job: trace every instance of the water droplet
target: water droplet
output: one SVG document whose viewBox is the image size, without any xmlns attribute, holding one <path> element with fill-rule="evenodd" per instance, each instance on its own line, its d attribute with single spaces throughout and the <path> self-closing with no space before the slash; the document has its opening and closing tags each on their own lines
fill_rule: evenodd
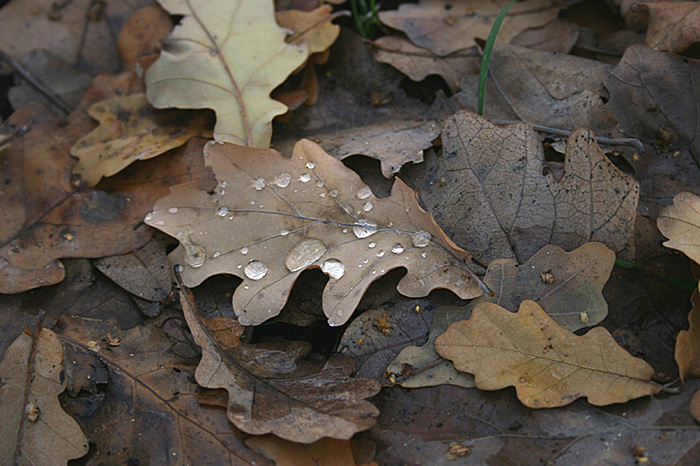
<svg viewBox="0 0 700 466">
<path fill-rule="evenodd" d="M 225 194 L 225 190 L 223 189 L 222 188 L 219 192 L 220 195 L 224 195 Z"/>
<path fill-rule="evenodd" d="M 227 181 L 223 180 L 225 181 L 222 181 L 219 183 L 222 188 L 225 188 L 227 185 Z"/>
<path fill-rule="evenodd" d="M 178 208 L 176 207 L 172 207 L 168 209 L 168 212 L 171 214 L 176 214 L 178 212 Z"/>
<path fill-rule="evenodd" d="M 247 277 L 252 280 L 259 280 L 263 278 L 268 272 L 269 268 L 260 261 L 256 260 L 253 260 L 245 267 L 244 272 Z"/>
<path fill-rule="evenodd" d="M 313 170 L 315 166 L 314 162 L 310 161 L 306 163 L 306 167 L 311 170 L 312 168 Z"/>
<path fill-rule="evenodd" d="M 368 211 L 372 210 L 373 206 L 373 204 L 369 201 L 367 201 L 363 206 L 364 211 Z"/>
<path fill-rule="evenodd" d="M 203 246 L 195 244 L 188 242 L 183 243 L 186 253 L 186 259 L 188 263 L 191 267 L 196 268 L 200 267 L 204 264 L 206 257 L 206 252 Z"/>
<path fill-rule="evenodd" d="M 157 221 L 153 223 L 157 226 L 163 226 L 165 225 L 165 221 L 159 220 L 161 221 Z"/>
<path fill-rule="evenodd" d="M 376 247 L 376 243 L 374 242 L 370 242 L 368 245 L 369 248 L 373 248 Z"/>
<path fill-rule="evenodd" d="M 305 174 L 300 175 L 299 179 L 302 183 L 306 183 L 310 181 L 311 179 L 311 175 L 307 173 L 303 173 Z"/>
<path fill-rule="evenodd" d="M 146 216 L 145 215 L 144 221 L 147 222 L 151 220 L 152 220 L 153 216 L 152 218 L 152 213 L 149 212 Z"/>
<path fill-rule="evenodd" d="M 219 208 L 217 212 L 218 216 L 223 217 L 224 217 L 228 214 L 228 210 L 227 207 L 223 206 Z"/>
<path fill-rule="evenodd" d="M 327 250 L 326 245 L 320 240 L 313 238 L 306 238 L 291 249 L 285 261 L 285 265 L 291 272 L 295 272 L 304 268 L 316 262 Z"/>
<path fill-rule="evenodd" d="M 332 189 L 329 191 L 329 195 L 334 198 L 338 196 L 339 193 L 337 189 Z"/>
<path fill-rule="evenodd" d="M 244 285 L 243 289 L 244 288 L 246 290 L 248 290 L 250 287 L 248 285 Z"/>
<path fill-rule="evenodd" d="M 393 227 L 393 222 L 390 221 L 388 224 L 388 227 L 391 228 Z"/>
<path fill-rule="evenodd" d="M 324 192 L 320 193 L 320 197 L 323 198 L 327 197 L 326 196 L 326 194 L 327 193 Z"/>
<path fill-rule="evenodd" d="M 353 208 L 352 206 L 348 204 L 349 205 L 344 205 L 343 208 L 346 212 L 346 213 L 351 214 L 353 213 Z"/>
<path fill-rule="evenodd" d="M 256 205 L 255 204 L 255 200 L 252 200 L 248 203 L 252 206 Z"/>
<path fill-rule="evenodd" d="M 287 230 L 282 230 L 280 233 L 281 236 L 287 236 L 289 233 L 289 231 Z"/>
<path fill-rule="evenodd" d="M 391 251 L 395 254 L 401 254 L 406 249 L 399 243 L 395 243 L 397 244 L 394 244 Z"/>
<path fill-rule="evenodd" d="M 356 195 L 357 199 L 365 199 L 370 196 L 372 195 L 372 193 L 371 189 L 367 186 L 362 186 L 358 191 Z"/>
<path fill-rule="evenodd" d="M 288 173 L 284 172 L 277 175 L 277 176 L 275 180 L 275 184 L 279 187 L 283 188 L 288 186 L 290 184 L 291 180 L 291 175 Z"/>
<path fill-rule="evenodd" d="M 240 252 L 244 255 L 248 254 L 248 250 L 249 251 L 248 247 L 243 247 Z"/>
<path fill-rule="evenodd" d="M 344 275 L 345 271 L 345 266 L 340 260 L 334 259 L 330 259 L 325 261 L 324 262 L 321 268 L 323 272 L 333 279 L 338 280 Z"/>
<path fill-rule="evenodd" d="M 215 258 L 220 256 L 222 254 L 218 251 L 217 251 L 212 254 L 212 258 Z"/>
<path fill-rule="evenodd" d="M 363 264 L 366 264 L 370 261 L 368 259 L 364 259 L 363 262 Z"/>
<path fill-rule="evenodd" d="M 242 266 L 240 263 L 238 266 L 237 264 L 237 269 L 241 269 L 242 267 Z"/>
<path fill-rule="evenodd" d="M 176 266 L 175 264 L 175 270 L 180 273 L 184 270 L 184 267 L 181 265 L 177 264 Z"/>
<path fill-rule="evenodd" d="M 250 186 L 259 191 L 265 188 L 266 184 L 265 179 L 263 178 L 256 178 Z"/>
<path fill-rule="evenodd" d="M 431 237 L 430 233 L 423 230 L 420 230 L 412 235 L 412 241 L 414 246 L 419 248 L 426 247 L 430 244 Z"/>
<path fill-rule="evenodd" d="M 371 236 L 377 232 L 377 225 L 364 220 L 360 220 L 358 225 L 352 228 L 354 233 L 357 238 L 363 238 Z"/>
<path fill-rule="evenodd" d="M 342 231 L 342 233 L 346 234 L 347 232 L 348 234 L 348 229 L 346 228 L 345 227 Z"/>
<path fill-rule="evenodd" d="M 324 182 L 323 181 L 319 179 L 318 181 L 317 179 L 316 186 L 320 188 L 324 186 Z"/>
<path fill-rule="evenodd" d="M 379 250 L 376 254 L 377 257 L 382 257 L 386 254 L 385 253 L 383 250 Z"/>
<path fill-rule="evenodd" d="M 427 256 L 427 255 L 425 252 L 421 254 L 422 259 L 423 258 L 426 258 Z"/>
</svg>

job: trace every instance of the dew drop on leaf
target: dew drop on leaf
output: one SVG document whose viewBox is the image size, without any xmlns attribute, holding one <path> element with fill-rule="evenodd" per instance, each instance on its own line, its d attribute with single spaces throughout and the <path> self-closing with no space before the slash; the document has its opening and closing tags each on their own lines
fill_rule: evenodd
<svg viewBox="0 0 700 466">
<path fill-rule="evenodd" d="M 314 169 L 315 165 L 314 162 L 310 161 L 308 163 L 307 161 L 306 167 L 309 169 Z"/>
<path fill-rule="evenodd" d="M 363 206 L 364 211 L 369 211 L 373 208 L 373 204 L 369 201 L 367 201 Z"/>
<path fill-rule="evenodd" d="M 311 175 L 307 173 L 303 173 L 305 174 L 300 175 L 299 179 L 302 183 L 306 183 L 310 181 L 311 177 Z"/>
<path fill-rule="evenodd" d="M 266 184 L 264 178 L 256 178 L 253 182 L 251 186 L 255 189 L 259 191 L 265 188 Z"/>
<path fill-rule="evenodd" d="M 377 225 L 364 220 L 360 220 L 359 225 L 353 226 L 353 232 L 357 238 L 365 238 L 371 236 L 377 232 Z"/>
<path fill-rule="evenodd" d="M 188 242 L 183 243 L 186 253 L 186 259 L 188 263 L 191 267 L 196 268 L 200 267 L 204 264 L 206 256 L 206 251 L 201 245 L 195 244 Z"/>
<path fill-rule="evenodd" d="M 321 270 L 331 278 L 336 280 L 341 279 L 345 272 L 345 266 L 340 260 L 334 259 L 330 259 L 323 262 Z"/>
<path fill-rule="evenodd" d="M 368 245 L 368 246 L 370 249 L 376 247 L 376 243 L 374 242 L 370 242 Z"/>
<path fill-rule="evenodd" d="M 329 191 L 329 195 L 334 198 L 338 196 L 339 193 L 337 189 L 332 189 Z"/>
<path fill-rule="evenodd" d="M 227 207 L 223 206 L 219 208 L 217 213 L 220 217 L 224 217 L 228 214 L 228 210 Z"/>
<path fill-rule="evenodd" d="M 288 173 L 284 172 L 277 175 L 277 176 L 275 180 L 275 184 L 279 187 L 283 188 L 288 186 L 290 184 L 291 180 L 291 175 Z"/>
<path fill-rule="evenodd" d="M 430 243 L 431 237 L 430 233 L 423 230 L 420 230 L 412 235 L 412 241 L 414 246 L 420 248 L 427 247 Z"/>
<path fill-rule="evenodd" d="M 252 260 L 244 269 L 245 274 L 249 279 L 254 280 L 259 280 L 263 278 L 268 272 L 269 268 L 260 261 L 256 260 Z"/>
<path fill-rule="evenodd" d="M 326 245 L 318 239 L 314 238 L 306 238 L 291 249 L 285 261 L 285 265 L 291 272 L 295 272 L 304 268 L 316 262 L 327 250 Z"/>
<path fill-rule="evenodd" d="M 168 209 L 168 212 L 171 214 L 176 214 L 178 212 L 178 208 L 176 207 L 172 207 Z"/>
<path fill-rule="evenodd" d="M 392 248 L 392 253 L 397 254 L 401 254 L 405 250 L 403 246 L 399 243 L 396 243 Z"/>
<path fill-rule="evenodd" d="M 367 186 L 363 186 L 363 187 L 359 189 L 356 195 L 357 199 L 365 199 L 370 196 L 371 196 L 372 192 L 370 188 Z"/>
<path fill-rule="evenodd" d="M 248 254 L 248 247 L 243 247 L 241 250 L 241 254 L 245 255 Z"/>
</svg>

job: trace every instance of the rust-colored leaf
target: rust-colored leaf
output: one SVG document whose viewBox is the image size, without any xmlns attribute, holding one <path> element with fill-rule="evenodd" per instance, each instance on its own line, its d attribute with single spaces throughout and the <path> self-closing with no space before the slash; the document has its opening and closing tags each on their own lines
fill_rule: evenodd
<svg viewBox="0 0 700 466">
<path fill-rule="evenodd" d="M 481 389 L 494 390 L 514 386 L 521 402 L 530 408 L 552 408 L 566 405 L 581 397 L 587 397 L 589 403 L 599 406 L 624 402 L 636 398 L 657 393 L 661 388 L 650 381 L 655 371 L 643 360 L 633 357 L 618 345 L 607 330 L 599 326 L 580 337 L 562 328 L 534 301 L 525 300 L 517 312 L 513 313 L 493 303 L 482 303 L 474 308 L 471 318 L 452 324 L 445 333 L 435 340 L 436 351 L 442 356 L 453 361 L 458 370 L 474 374 L 476 386 Z"/>
<path fill-rule="evenodd" d="M 299 274 L 310 267 L 319 268 L 331 278 L 324 289 L 323 306 L 330 325 L 341 325 L 349 319 L 362 296 L 372 282 L 395 268 L 404 267 L 409 271 L 398 285 L 399 292 L 410 297 L 420 297 L 439 287 L 450 289 L 465 300 L 482 294 L 479 283 L 466 264 L 471 256 L 452 242 L 418 204 L 413 191 L 400 180 L 395 180 L 390 198 L 378 199 L 356 174 L 307 139 L 296 144 L 293 158 L 286 158 L 272 150 L 261 150 L 226 144 L 211 144 L 205 147 L 205 160 L 216 174 L 219 183 L 213 195 L 187 185 L 174 186 L 170 195 L 158 200 L 145 222 L 177 238 L 181 244 L 170 256 L 171 261 L 181 267 L 184 284 L 194 287 L 210 276 L 221 273 L 234 274 L 244 280 L 233 295 L 234 308 L 242 325 L 258 324 L 277 315 L 284 305 Z"/>
<path fill-rule="evenodd" d="M 33 338 L 26 333 L 21 334 L 7 350 L 0 364 L 0 410 L 2 414 L 0 425 L 0 465 L 53 465 L 84 456 L 88 451 L 88 442 L 77 422 L 64 411 L 57 398 L 65 390 L 66 384 L 62 376 L 63 366 L 63 350 L 59 339 L 53 331 L 38 326 L 34 331 L 40 333 Z"/>
<path fill-rule="evenodd" d="M 198 383 L 206 388 L 224 388 L 229 392 L 228 417 L 239 429 L 251 434 L 258 435 L 271 433 L 292 442 L 311 443 L 323 437 L 348 439 L 357 432 L 368 429 L 374 424 L 379 411 L 365 399 L 379 393 L 380 385 L 374 380 L 349 378 L 353 370 L 352 360 L 338 353 L 323 363 L 302 360 L 311 349 L 305 342 L 289 342 L 285 344 L 266 344 L 250 345 L 239 341 L 244 328 L 233 319 L 227 318 L 204 319 L 196 310 L 191 292 L 182 285 L 180 298 L 184 314 L 195 341 L 202 348 L 202 357 L 195 374 Z"/>
<path fill-rule="evenodd" d="M 354 466 L 358 464 L 353 456 L 352 440 L 341 440 L 325 438 L 308 445 L 293 443 L 271 435 L 252 437 L 246 440 L 246 445 L 279 465 L 310 466 Z M 375 462 L 362 464 L 364 466 L 376 466 Z"/>
</svg>

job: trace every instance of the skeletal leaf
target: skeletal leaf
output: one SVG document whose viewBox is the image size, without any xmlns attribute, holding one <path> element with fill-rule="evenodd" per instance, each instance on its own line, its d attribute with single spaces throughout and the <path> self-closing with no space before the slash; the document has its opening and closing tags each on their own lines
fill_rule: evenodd
<svg viewBox="0 0 700 466">
<path fill-rule="evenodd" d="M 195 373 L 197 382 L 207 388 L 225 388 L 228 392 L 228 418 L 235 426 L 248 433 L 258 435 L 271 433 L 292 442 L 311 443 L 325 437 L 347 440 L 357 432 L 368 429 L 373 425 L 379 411 L 365 399 L 379 393 L 379 383 L 371 379 L 350 379 L 353 368 L 352 361 L 345 356 L 337 354 L 322 363 L 302 360 L 310 352 L 310 345 L 304 342 L 288 342 L 284 344 L 266 344 L 250 345 L 240 341 L 244 327 L 233 319 L 227 318 L 204 319 L 196 310 L 191 292 L 181 285 L 181 302 L 186 319 L 195 341 L 202 349 L 202 358 Z"/>
<path fill-rule="evenodd" d="M 687 192 L 682 192 L 674 197 L 673 204 L 661 210 L 657 223 L 659 229 L 669 240 L 663 243 L 667 247 L 681 251 L 696 263 L 700 264 L 700 197 L 694 194 Z"/>
<path fill-rule="evenodd" d="M 649 381 L 654 373 L 653 368 L 643 360 L 633 357 L 618 345 L 608 331 L 599 326 L 580 337 L 562 328 L 534 301 L 525 300 L 517 312 L 513 313 L 493 303 L 481 303 L 474 308 L 471 318 L 452 324 L 445 333 L 435 340 L 435 348 L 440 355 L 452 361 L 458 370 L 474 374 L 477 388 L 491 391 L 514 385 L 518 397 L 523 404 L 532 408 L 552 408 L 566 405 L 581 397 L 587 397 L 589 403 L 599 406 L 624 402 L 636 398 L 657 393 L 661 388 Z"/>
<path fill-rule="evenodd" d="M 24 332 L 9 346 L 0 364 L 0 410 L 3 414 L 0 424 L 0 464 L 27 465 L 46 465 L 65 464 L 71 459 L 79 458 L 88 452 L 88 442 L 77 422 L 63 410 L 57 397 L 65 390 L 65 381 L 62 377 L 63 365 L 63 350 L 59 339 L 53 331 L 39 328 L 36 345 L 33 349 L 33 338 Z"/>
<path fill-rule="evenodd" d="M 148 70 L 146 78 L 148 100 L 157 108 L 212 108 L 218 115 L 213 137 L 217 140 L 257 147 L 269 147 L 273 118 L 286 112 L 286 106 L 270 98 L 270 92 L 281 83 L 307 59 L 308 49 L 305 44 L 297 45 L 285 42 L 285 31 L 276 24 L 271 0 L 214 2 L 203 0 L 161 0 L 160 4 L 171 13 L 184 16 L 180 23 L 166 39 L 160 57 Z"/>
<path fill-rule="evenodd" d="M 423 297 L 438 287 L 450 289 L 463 299 L 479 296 L 482 292 L 478 281 L 466 265 L 471 256 L 452 242 L 418 204 L 413 191 L 400 180 L 396 180 L 390 198 L 378 199 L 356 174 L 307 139 L 296 144 L 292 158 L 285 158 L 275 151 L 248 148 L 229 144 L 211 144 L 205 147 L 205 161 L 217 175 L 218 185 L 212 195 L 187 185 L 173 186 L 170 195 L 158 200 L 145 222 L 179 239 L 181 245 L 170 254 L 171 261 L 181 267 L 183 280 L 187 286 L 196 286 L 210 276 L 221 273 L 234 274 L 244 280 L 233 295 L 234 308 L 242 325 L 258 324 L 279 314 L 299 274 L 309 267 L 320 268 L 329 278 L 323 297 L 323 309 L 331 325 L 341 325 L 349 319 L 365 291 L 372 282 L 395 268 L 404 267 L 409 273 L 399 282 L 398 290 L 408 297 Z"/>
</svg>

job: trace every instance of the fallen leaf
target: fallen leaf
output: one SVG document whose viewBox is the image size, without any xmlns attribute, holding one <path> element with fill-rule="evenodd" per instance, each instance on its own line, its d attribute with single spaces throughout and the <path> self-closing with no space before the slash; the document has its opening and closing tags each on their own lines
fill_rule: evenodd
<svg viewBox="0 0 700 466">
<path fill-rule="evenodd" d="M 563 21 L 555 21 L 538 28 L 527 29 L 513 39 L 511 44 L 532 49 L 547 50 L 553 52 L 568 54 L 576 44 L 579 38 L 579 27 L 575 24 Z"/>
<path fill-rule="evenodd" d="M 697 390 L 691 400 L 689 409 L 691 414 L 696 421 L 700 423 L 700 390 Z"/>
<path fill-rule="evenodd" d="M 506 1 L 483 2 L 476 0 L 456 2 L 449 0 L 420 0 L 419 4 L 401 4 L 397 10 L 379 12 L 379 18 L 386 25 L 404 32 L 414 44 L 432 50 L 435 54 L 442 56 L 474 46 L 474 38 L 487 38 L 496 17 L 507 3 Z M 520 33 L 528 29 L 538 27 L 556 20 L 559 10 L 564 6 L 552 0 L 527 0 L 513 5 L 503 22 L 499 36 L 500 41 L 507 44 Z"/>
<path fill-rule="evenodd" d="M 73 174 L 80 177 L 81 185 L 93 186 L 99 182 L 101 178 L 113 175 L 135 161 L 152 158 L 184 144 L 191 138 L 198 135 L 207 136 L 211 123 L 209 116 L 206 112 L 189 112 L 178 110 L 157 110 L 150 106 L 144 94 L 136 94 L 128 96 L 117 97 L 94 104 L 87 113 L 99 122 L 99 126 L 94 130 L 77 141 L 70 151 L 71 155 L 79 159 L 73 170 Z"/>
<path fill-rule="evenodd" d="M 72 384 L 94 380 L 94 370 L 106 370 L 108 375 L 101 390 L 103 398 L 93 412 L 82 421 L 85 429 L 95 447 L 91 461 L 113 464 L 125 464 L 131 461 L 147 463 L 156 458 L 169 462 L 204 465 L 250 463 L 261 458 L 244 446 L 242 433 L 230 425 L 224 411 L 200 406 L 197 397 L 199 389 L 193 378 L 195 362 L 174 355 L 169 350 L 174 344 L 157 325 L 138 326 L 126 331 L 122 330 L 115 320 L 99 320 L 65 316 L 57 324 L 71 361 L 76 361 L 68 374 L 68 382 Z M 108 336 L 121 338 L 120 346 L 110 346 L 107 342 Z M 89 341 L 97 342 L 99 347 L 90 348 Z M 182 319 L 174 315 L 167 319 Z M 78 407 L 79 399 L 72 402 Z M 96 386 L 92 391 L 99 393 Z"/>
<path fill-rule="evenodd" d="M 459 90 L 459 85 L 463 76 L 467 74 L 477 74 L 481 63 L 481 57 L 473 47 L 442 57 L 433 54 L 430 50 L 413 45 L 410 41 L 399 36 L 384 36 L 371 43 L 374 48 L 374 57 L 377 61 L 391 65 L 415 81 L 421 81 L 430 75 L 438 75 L 443 78 L 452 92 Z"/>
<path fill-rule="evenodd" d="M 332 10 L 331 5 L 324 4 L 314 10 L 309 12 L 297 10 L 290 10 L 280 11 L 275 14 L 276 20 L 280 27 L 293 31 L 290 42 L 300 47 L 304 42 L 308 48 L 308 54 L 320 53 L 328 49 L 335 41 L 339 35 L 340 31 L 340 27 L 332 23 L 330 18 Z"/>
<path fill-rule="evenodd" d="M 195 308 L 192 293 L 181 284 L 181 302 L 186 319 L 195 341 L 202 349 L 202 357 L 195 374 L 198 383 L 206 388 L 224 388 L 229 392 L 228 418 L 240 429 L 250 434 L 259 435 L 271 433 L 292 442 L 313 443 L 323 437 L 348 439 L 357 432 L 370 428 L 379 413 L 373 405 L 365 400 L 379 392 L 379 384 L 374 380 L 349 378 L 353 368 L 350 358 L 337 354 L 322 363 L 302 360 L 310 352 L 310 345 L 304 342 L 288 342 L 284 344 L 266 344 L 250 345 L 240 341 L 244 328 L 233 319 L 227 318 L 204 319 Z"/>
<path fill-rule="evenodd" d="M 699 41 L 700 21 L 700 10 L 696 2 L 651 2 L 649 3 L 635 3 L 635 16 L 642 15 L 646 16 L 645 21 L 648 25 L 645 44 L 657 50 L 679 53 L 686 51 L 690 46 Z"/>
<path fill-rule="evenodd" d="M 281 466 L 285 465 L 304 466 L 356 466 L 357 464 L 353 456 L 353 450 L 351 446 L 352 440 L 341 440 L 326 438 L 317 441 L 311 444 L 306 445 L 290 442 L 271 435 L 257 437 L 251 437 L 246 440 L 246 445 Z M 376 466 L 376 462 L 363 463 L 368 466 Z"/>
<path fill-rule="evenodd" d="M 664 246 L 681 251 L 693 261 L 700 264 L 700 197 L 690 192 L 681 192 L 674 197 L 672 205 L 662 209 L 657 220 L 657 225 L 662 234 L 670 239 L 664 243 Z"/>
<path fill-rule="evenodd" d="M 655 371 L 645 361 L 631 356 L 617 344 L 607 330 L 599 326 L 581 337 L 562 329 L 535 301 L 522 301 L 518 312 L 513 313 L 493 303 L 482 303 L 475 307 L 470 319 L 452 324 L 445 333 L 435 340 L 436 351 L 442 356 L 453 361 L 458 370 L 474 374 L 477 388 L 488 390 L 496 390 L 513 385 L 521 402 L 531 408 L 552 408 L 566 405 L 581 397 L 587 397 L 589 403 L 598 406 L 624 402 L 636 398 L 657 393 L 661 388 L 650 381 Z"/>
<path fill-rule="evenodd" d="M 678 366 L 679 374 L 683 382 L 687 376 L 700 377 L 700 345 L 697 343 L 700 342 L 700 292 L 696 289 L 691 298 L 692 308 L 688 316 L 688 320 L 690 324 L 689 329 L 680 331 L 677 337 L 675 349 L 675 359 Z"/>
<path fill-rule="evenodd" d="M 271 92 L 307 59 L 308 46 L 285 43 L 285 31 L 275 23 L 272 1 L 242 2 L 211 2 L 203 0 L 161 0 L 160 4 L 172 14 L 183 15 L 183 19 L 164 42 L 160 58 L 147 70 L 146 79 L 148 100 L 157 108 L 210 108 L 216 112 L 218 118 L 213 132 L 216 140 L 257 147 L 269 147 L 273 118 L 286 112 L 286 106 L 268 97 Z"/>
<path fill-rule="evenodd" d="M 618 253 L 632 246 L 634 221 L 639 195 L 639 183 L 615 167 L 600 150 L 591 131 L 583 128 L 576 129 L 567 140 L 565 170 L 560 182 L 547 173 L 543 150 L 536 131 L 524 123 L 500 127 L 471 112 L 461 111 L 445 120 L 442 133 L 443 155 L 411 170 L 406 175 L 420 191 L 421 200 L 434 215 L 436 220 L 455 241 L 485 263 L 500 258 L 514 258 L 521 265 L 538 250 L 549 243 L 571 250 L 591 241 L 601 242 Z"/>
<path fill-rule="evenodd" d="M 456 370 L 451 362 L 443 359 L 435 352 L 434 342 L 451 324 L 469 317 L 477 304 L 484 302 L 492 302 L 515 313 L 522 301 L 528 299 L 537 303 L 563 328 L 573 331 L 600 323 L 608 314 L 608 305 L 602 294 L 602 290 L 609 277 L 615 262 L 615 254 L 601 243 L 588 243 L 569 253 L 557 247 L 549 245 L 540 250 L 524 264 L 519 266 L 511 259 L 494 260 L 489 266 L 483 283 L 494 292 L 494 296 L 482 295 L 467 306 L 442 306 L 435 313 L 427 342 L 422 346 L 407 345 L 386 368 L 387 373 L 395 374 L 395 382 L 407 388 L 412 388 L 448 384 L 469 388 L 474 387 L 473 377 Z M 552 283 L 544 283 L 539 276 L 546 270 L 555 278 Z M 405 367 L 410 367 L 412 371 L 406 371 Z"/>
<path fill-rule="evenodd" d="M 306 268 L 321 268 L 330 278 L 324 290 L 323 307 L 330 325 L 337 326 L 348 321 L 362 296 L 371 283 L 394 268 L 405 267 L 409 272 L 398 285 L 399 292 L 410 297 L 423 297 L 435 288 L 448 288 L 464 299 L 482 294 L 478 280 L 466 265 L 472 256 L 454 245 L 426 212 L 419 207 L 413 191 L 400 180 L 395 180 L 390 198 L 378 199 L 356 174 L 307 139 L 296 144 L 291 160 L 275 151 L 212 143 L 205 147 L 205 161 L 217 175 L 219 183 L 213 195 L 186 185 L 172 187 L 170 195 L 157 201 L 145 222 L 178 239 L 181 245 L 169 255 L 171 262 L 180 266 L 184 284 L 194 287 L 210 276 L 222 273 L 232 274 L 244 279 L 233 295 L 234 308 L 242 325 L 258 325 L 280 313 L 297 278 Z"/>
<path fill-rule="evenodd" d="M 40 333 L 34 338 L 23 332 L 8 348 L 0 364 L 0 408 L 3 413 L 3 421 L 0 425 L 0 464 L 13 464 L 51 465 L 82 457 L 88 452 L 88 441 L 77 422 L 64 411 L 59 402 L 58 396 L 65 390 L 65 381 L 62 376 L 63 368 L 63 351 L 59 338 L 50 330 L 37 326 L 34 331 Z"/>
<path fill-rule="evenodd" d="M 145 57 L 156 54 L 160 49 L 160 41 L 173 29 L 173 22 L 170 16 L 159 5 L 149 5 L 137 11 L 129 17 L 120 31 L 117 41 L 117 48 L 126 68 L 142 76 L 145 71 L 142 67 L 139 71 L 139 60 Z"/>
</svg>

